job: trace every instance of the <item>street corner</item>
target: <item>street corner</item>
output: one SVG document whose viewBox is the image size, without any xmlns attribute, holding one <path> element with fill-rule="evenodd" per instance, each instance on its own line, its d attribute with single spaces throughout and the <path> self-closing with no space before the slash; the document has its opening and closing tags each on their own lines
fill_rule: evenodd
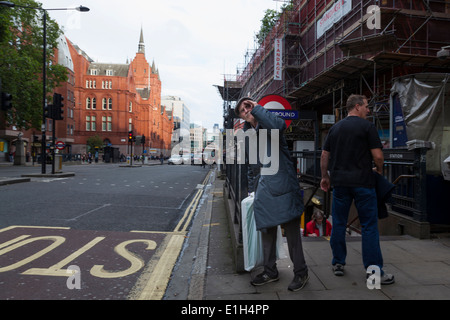
<svg viewBox="0 0 450 320">
<path fill-rule="evenodd" d="M 177 259 L 185 238 L 183 233 L 133 231 L 129 232 L 75 230 L 67 228 L 27 226 L 11 226 L 0 230 L 0 283 L 3 288 L 0 293 L 0 299 L 140 299 L 158 299 L 167 284 L 172 269 Z"/>
<path fill-rule="evenodd" d="M 0 177 L 0 186 L 12 184 L 27 182 L 30 182 L 31 180 L 30 178 L 24 177 L 20 178 L 14 177 Z"/>
</svg>

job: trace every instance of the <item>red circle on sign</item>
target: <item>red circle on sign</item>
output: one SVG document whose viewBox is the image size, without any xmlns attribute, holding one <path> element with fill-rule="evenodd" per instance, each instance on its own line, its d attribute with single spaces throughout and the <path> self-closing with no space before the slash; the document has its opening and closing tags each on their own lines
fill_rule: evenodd
<svg viewBox="0 0 450 320">
<path fill-rule="evenodd" d="M 271 94 L 273 95 L 267 95 L 260 99 L 259 104 L 260 105 L 268 109 L 271 109 L 270 106 L 273 102 L 274 103 L 281 105 L 285 110 L 292 110 L 292 108 L 289 102 L 283 97 L 279 95 L 275 95 Z M 286 126 L 287 129 L 293 120 L 285 120 Z"/>
<path fill-rule="evenodd" d="M 56 141 L 55 147 L 60 150 L 64 149 L 65 147 L 65 146 L 64 142 L 60 141 L 58 141 L 57 143 Z"/>
</svg>

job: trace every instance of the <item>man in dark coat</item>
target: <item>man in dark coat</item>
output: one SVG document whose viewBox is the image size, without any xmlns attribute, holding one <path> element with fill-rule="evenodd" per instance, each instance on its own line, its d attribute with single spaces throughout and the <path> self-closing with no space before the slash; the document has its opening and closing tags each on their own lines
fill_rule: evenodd
<svg viewBox="0 0 450 320">
<path fill-rule="evenodd" d="M 258 159 L 257 163 L 252 163 L 250 158 L 249 183 L 249 192 L 255 191 L 254 210 L 256 226 L 262 233 L 264 256 L 264 271 L 252 280 L 251 284 L 257 286 L 279 280 L 276 264 L 276 250 L 277 226 L 283 224 L 288 246 L 290 257 L 294 265 L 294 278 L 288 288 L 291 291 L 297 291 L 303 288 L 309 278 L 308 271 L 304 257 L 300 232 L 300 218 L 303 212 L 304 206 L 299 184 L 297 180 L 294 166 L 291 160 L 287 144 L 283 135 L 286 125 L 284 120 L 265 109 L 250 98 L 243 98 L 237 104 L 235 110 L 236 115 L 245 120 L 244 131 L 253 130 L 257 137 L 258 154 L 266 156 Z M 256 190 L 252 190 L 252 186 L 256 186 Z"/>
</svg>

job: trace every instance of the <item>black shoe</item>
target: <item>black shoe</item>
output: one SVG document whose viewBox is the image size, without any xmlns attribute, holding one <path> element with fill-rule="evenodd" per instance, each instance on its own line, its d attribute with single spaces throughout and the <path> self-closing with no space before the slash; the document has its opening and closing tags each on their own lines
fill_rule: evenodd
<svg viewBox="0 0 450 320">
<path fill-rule="evenodd" d="M 277 281 L 279 280 L 278 275 L 274 277 L 270 277 L 269 275 L 264 272 L 255 277 L 250 283 L 255 286 L 261 286 L 268 283 Z"/>
<path fill-rule="evenodd" d="M 341 264 L 335 264 L 337 265 L 333 265 L 333 269 L 334 275 L 339 276 L 343 276 L 344 274 L 344 266 Z"/>
<path fill-rule="evenodd" d="M 288 287 L 288 290 L 291 291 L 298 291 L 302 289 L 305 286 L 309 279 L 309 276 L 307 272 L 304 276 L 295 275 L 293 280 Z"/>
</svg>

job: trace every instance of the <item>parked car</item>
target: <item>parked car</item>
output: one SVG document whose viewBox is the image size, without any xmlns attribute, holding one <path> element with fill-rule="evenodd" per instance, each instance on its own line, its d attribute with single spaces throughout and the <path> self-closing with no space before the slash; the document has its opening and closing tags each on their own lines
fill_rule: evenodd
<svg viewBox="0 0 450 320">
<path fill-rule="evenodd" d="M 202 163 L 202 154 L 192 154 L 191 163 L 193 165 L 201 165 Z"/>
<path fill-rule="evenodd" d="M 171 164 L 175 165 L 174 164 L 178 165 L 183 163 L 183 159 L 181 155 L 175 155 L 177 154 L 173 155 L 168 159 L 168 163 L 169 165 Z"/>
</svg>

